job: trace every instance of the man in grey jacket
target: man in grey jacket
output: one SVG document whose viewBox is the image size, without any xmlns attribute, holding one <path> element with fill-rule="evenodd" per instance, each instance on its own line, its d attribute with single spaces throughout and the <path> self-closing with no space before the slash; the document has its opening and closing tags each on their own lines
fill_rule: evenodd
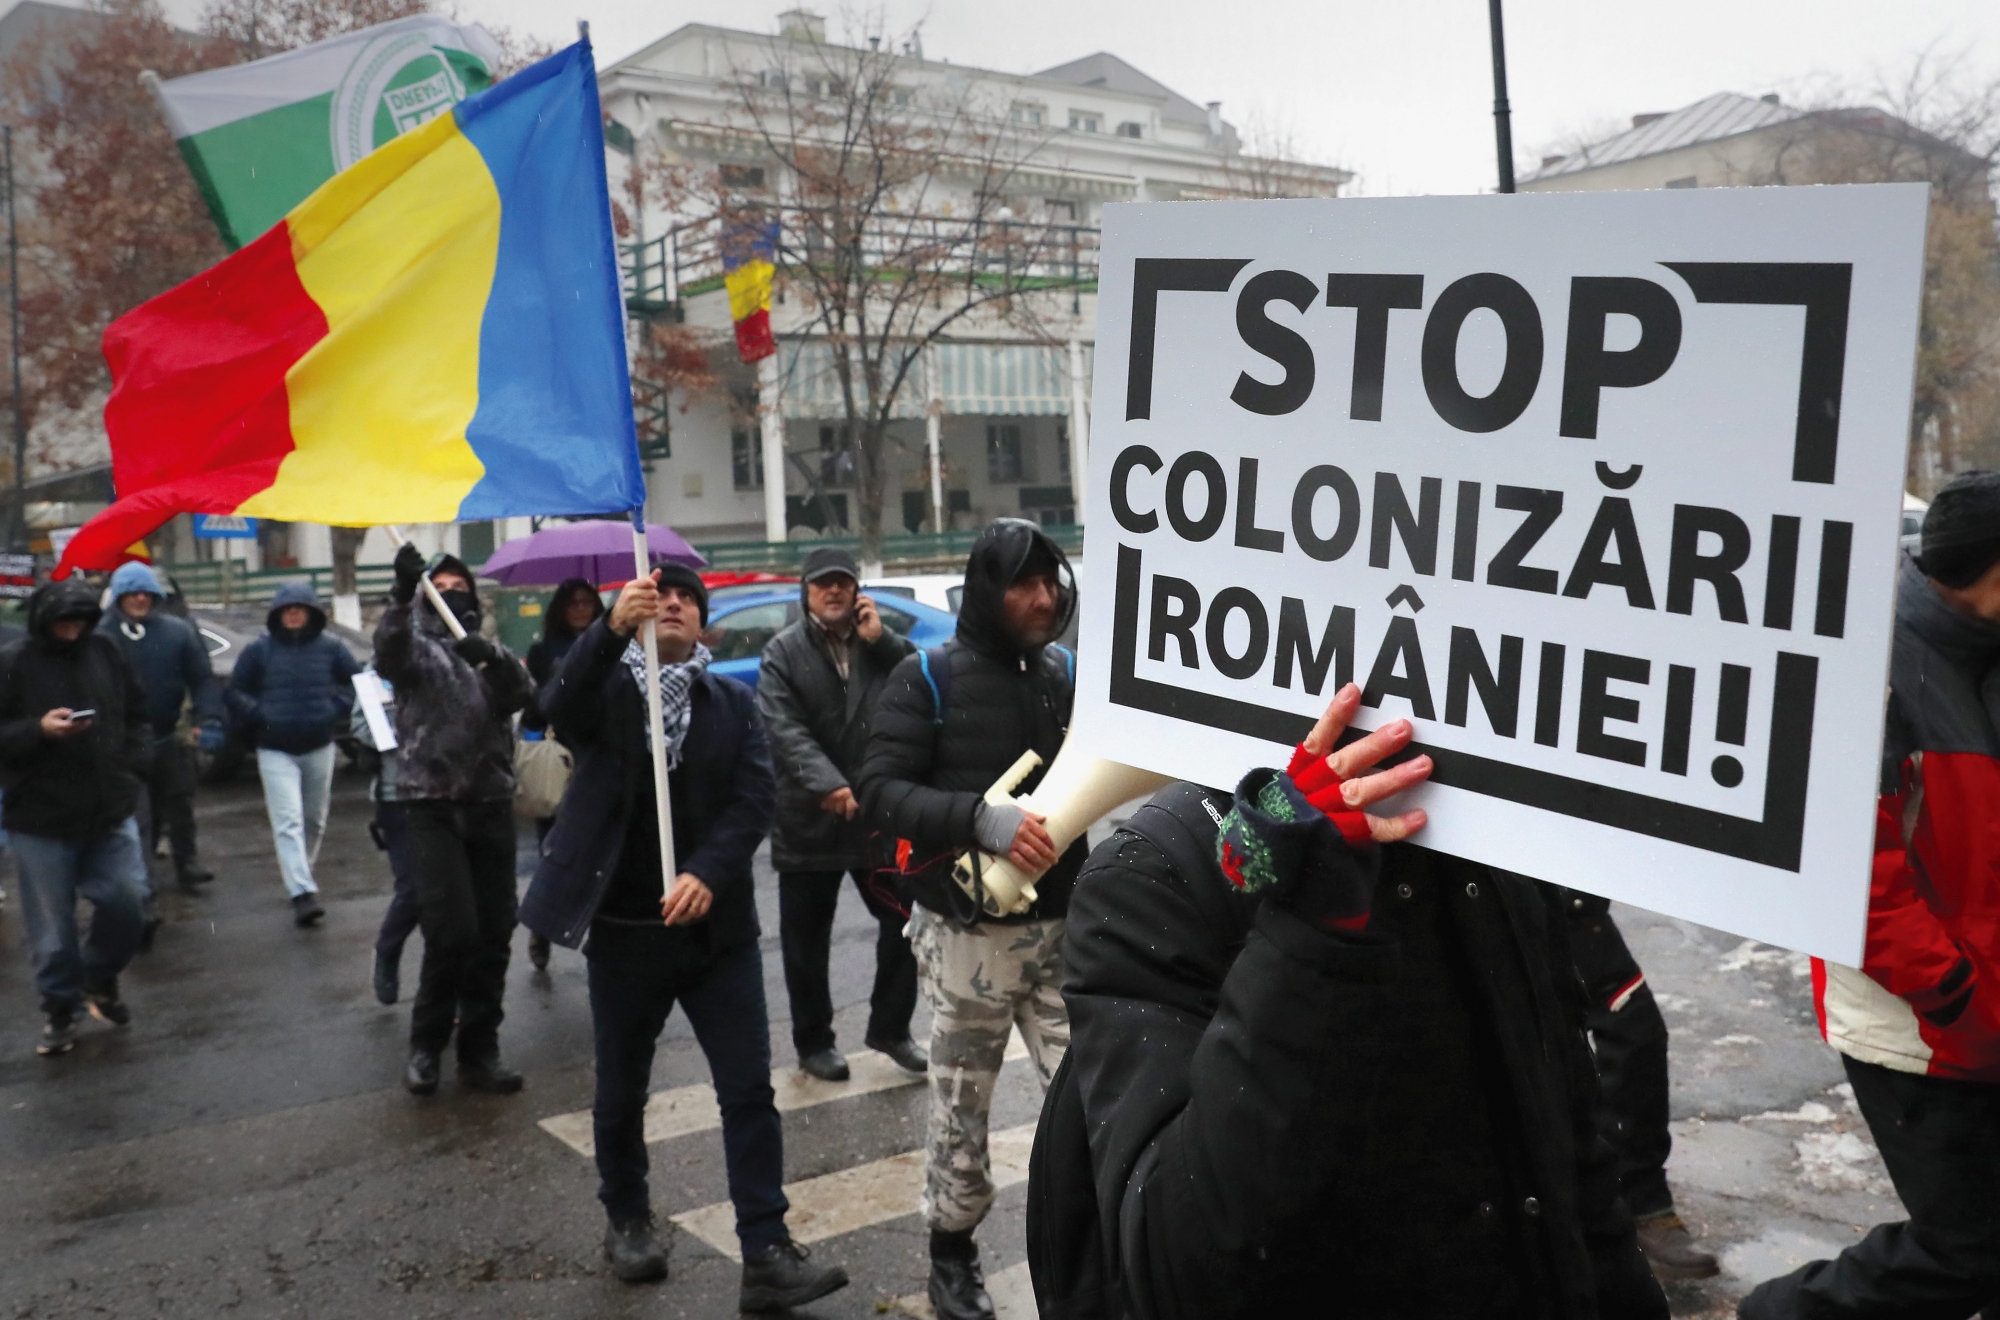
<svg viewBox="0 0 2000 1320">
<path fill-rule="evenodd" d="M 763 655 L 757 692 L 779 778 L 779 801 L 772 841 L 773 863 L 779 874 L 781 947 L 800 1067 L 821 1080 L 846 1080 L 850 1067 L 836 1046 L 828 974 L 830 934 L 844 875 L 850 872 L 865 905 L 878 922 L 876 973 L 864 1043 L 911 1071 L 925 1071 L 926 1059 L 909 1037 L 917 993 L 917 965 L 903 929 L 907 918 L 873 883 L 866 856 L 867 833 L 849 777 L 866 747 L 876 701 L 889 674 L 913 649 L 910 642 L 884 626 L 871 598 L 859 592 L 857 564 L 846 550 L 821 546 L 806 556 L 801 582 L 802 617 L 767 643 Z"/>
<path fill-rule="evenodd" d="M 468 634 L 455 642 L 434 609 L 415 600 L 426 566 L 422 555 L 406 543 L 395 560 L 396 583 L 375 635 L 375 669 L 395 686 L 398 786 L 415 867 L 419 915 L 426 947 L 411 1027 L 412 1053 L 404 1083 L 413 1094 L 430 1095 L 437 1089 L 441 1055 L 456 1029 L 459 1082 L 465 1088 L 498 1093 L 517 1092 L 523 1079 L 500 1063 L 497 1034 L 516 915 L 513 716 L 533 697 L 526 669 L 505 649 L 479 635 L 480 607 L 469 569 L 453 556 L 442 556 L 430 569 L 432 584 Z"/>
</svg>

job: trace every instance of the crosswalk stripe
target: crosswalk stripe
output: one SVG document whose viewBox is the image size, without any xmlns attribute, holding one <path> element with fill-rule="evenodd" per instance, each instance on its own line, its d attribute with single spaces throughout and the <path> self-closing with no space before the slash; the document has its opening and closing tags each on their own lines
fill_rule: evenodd
<svg viewBox="0 0 2000 1320">
<path fill-rule="evenodd" d="M 1028 1263 L 1024 1261 L 993 1274 L 987 1278 L 987 1290 L 995 1308 L 995 1320 L 1039 1320 Z M 936 1313 L 927 1295 L 919 1293 L 895 1299 L 888 1304 L 888 1309 L 917 1320 L 936 1320 Z"/>
<path fill-rule="evenodd" d="M 804 1244 L 836 1237 L 917 1212 L 924 1182 L 925 1151 L 915 1150 L 785 1186 L 784 1191 L 792 1207 L 786 1219 L 793 1239 Z M 726 1200 L 673 1216 L 671 1221 L 727 1258 L 740 1261 L 740 1248 L 735 1231 L 735 1208 Z M 988 1134 L 993 1183 L 997 1190 L 1026 1180 L 1036 1125 L 1032 1123 Z"/>
<path fill-rule="evenodd" d="M 850 1080 L 840 1083 L 824 1082 L 792 1067 L 772 1071 L 776 1109 L 785 1113 L 842 1099 L 922 1083 L 924 1075 L 906 1071 L 884 1055 L 869 1049 L 849 1056 Z M 656 1092 L 649 1097 L 644 1119 L 644 1141 L 653 1144 L 720 1127 L 720 1114 L 711 1083 L 707 1082 Z M 539 1126 L 586 1158 L 595 1158 L 591 1110 L 585 1110 L 543 1118 Z M 1006 1059 L 1013 1060 L 1028 1056 L 1018 1033 L 1011 1037 Z"/>
</svg>

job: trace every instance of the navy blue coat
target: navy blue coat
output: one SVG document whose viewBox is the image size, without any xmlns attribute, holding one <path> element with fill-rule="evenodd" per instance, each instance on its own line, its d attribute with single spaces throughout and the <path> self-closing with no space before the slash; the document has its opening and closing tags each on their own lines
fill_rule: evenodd
<svg viewBox="0 0 2000 1320">
<path fill-rule="evenodd" d="M 652 789 L 642 693 L 621 657 L 628 643 L 600 618 L 576 641 L 541 697 L 555 734 L 577 755 L 573 775 L 519 913 L 522 924 L 555 943 L 579 947 L 617 869 L 635 800 Z M 706 926 L 711 949 L 720 952 L 754 942 L 760 937 L 751 870 L 753 855 L 770 827 L 775 808 L 775 778 L 753 691 L 736 680 L 705 671 L 691 690 L 692 714 L 680 765 L 668 775 L 678 872 L 693 873 L 715 896 L 709 914 L 691 928 Z"/>
<path fill-rule="evenodd" d="M 237 660 L 225 698 L 232 716 L 248 729 L 257 746 L 301 755 L 328 745 L 349 725 L 354 699 L 352 680 L 360 668 L 344 644 L 324 633 L 326 617 L 308 583 L 286 583 L 277 590 L 268 619 L 269 632 L 251 643 Z M 279 624 L 283 609 L 296 604 L 308 607 L 309 623 L 294 635 Z"/>
</svg>

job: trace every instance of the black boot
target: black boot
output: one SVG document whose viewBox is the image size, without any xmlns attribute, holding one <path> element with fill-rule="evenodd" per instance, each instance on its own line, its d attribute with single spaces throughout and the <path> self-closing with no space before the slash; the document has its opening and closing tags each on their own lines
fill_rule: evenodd
<svg viewBox="0 0 2000 1320">
<path fill-rule="evenodd" d="M 440 1057 L 437 1052 L 423 1049 L 415 1049 L 406 1067 L 405 1078 L 406 1088 L 413 1094 L 423 1096 L 434 1094 L 438 1088 L 440 1072 Z"/>
<path fill-rule="evenodd" d="M 666 1251 L 656 1237 L 650 1215 L 621 1222 L 611 1219 L 606 1228 L 604 1251 L 613 1276 L 625 1282 L 646 1282 L 665 1278 L 669 1271 Z"/>
<path fill-rule="evenodd" d="M 755 1255 L 746 1255 L 742 1270 L 739 1306 L 742 1311 L 777 1311 L 803 1306 L 848 1285 L 847 1271 L 836 1265 L 817 1266 L 810 1262 L 807 1250 L 789 1238 Z"/>
<path fill-rule="evenodd" d="M 547 968 L 550 956 L 550 942 L 538 934 L 530 933 L 527 946 L 530 963 L 534 970 L 543 972 Z"/>
<path fill-rule="evenodd" d="M 906 1071 L 917 1073 L 927 1072 L 927 1056 L 908 1036 L 898 1040 L 891 1041 L 865 1040 L 867 1047 L 885 1055 Z"/>
<path fill-rule="evenodd" d="M 399 973 L 399 957 L 393 957 L 380 950 L 375 953 L 372 979 L 374 992 L 379 1003 L 386 1006 L 395 1004 L 399 997 L 400 984 Z"/>
<path fill-rule="evenodd" d="M 929 1297 L 938 1320 L 994 1320 L 994 1306 L 986 1290 L 977 1247 L 970 1232 L 949 1232 L 933 1229 L 931 1235 L 931 1271 L 928 1288 Z"/>
<path fill-rule="evenodd" d="M 200 887 L 214 880 L 214 874 L 196 863 L 176 866 L 177 883 L 183 892 L 191 893 L 198 892 Z"/>
<path fill-rule="evenodd" d="M 498 1052 L 494 1052 L 471 1059 L 460 1057 L 457 1073 L 460 1086 L 465 1089 L 493 1094 L 511 1094 L 519 1092 L 524 1084 L 522 1075 L 502 1066 Z"/>
<path fill-rule="evenodd" d="M 800 1068 L 812 1077 L 829 1082 L 844 1082 L 850 1080 L 850 1068 L 844 1056 L 837 1048 L 830 1047 L 803 1055 L 800 1059 Z"/>
</svg>

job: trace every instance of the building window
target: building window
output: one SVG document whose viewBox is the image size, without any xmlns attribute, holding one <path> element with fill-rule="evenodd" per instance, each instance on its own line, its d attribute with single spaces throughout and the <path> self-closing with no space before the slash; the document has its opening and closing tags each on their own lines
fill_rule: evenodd
<svg viewBox="0 0 2000 1320">
<path fill-rule="evenodd" d="M 1118 136 L 1133 139 L 1139 139 L 1144 136 L 1142 123 L 1134 121 L 1126 121 L 1119 124 L 1116 131 Z"/>
<path fill-rule="evenodd" d="M 731 453 L 733 488 L 739 491 L 761 490 L 764 485 L 764 473 L 761 437 L 755 429 L 740 426 L 731 432 Z"/>
<path fill-rule="evenodd" d="M 854 470 L 851 452 L 844 433 L 846 428 L 823 424 L 819 430 L 819 479 L 822 486 L 832 487 L 851 484 Z"/>
<path fill-rule="evenodd" d="M 765 171 L 763 167 L 749 165 L 724 163 L 719 168 L 720 181 L 727 188 L 737 190 L 761 190 L 765 188 Z"/>
<path fill-rule="evenodd" d="M 904 88 L 893 88 L 890 93 L 890 100 L 892 105 L 899 108 L 909 108 L 913 103 L 913 96 L 911 90 Z"/>
<path fill-rule="evenodd" d="M 1692 189 L 1698 187 L 1696 176 L 1685 176 L 1685 177 L 1669 180 L 1663 186 L 1668 189 Z"/>
<path fill-rule="evenodd" d="M 1045 527 L 1074 525 L 1076 520 L 1073 494 L 1068 486 L 1048 487 L 1023 486 L 1020 491 L 1021 514 Z"/>
<path fill-rule="evenodd" d="M 1014 483 L 1025 480 L 1022 430 L 1018 424 L 990 424 L 987 429 L 988 480 L 994 483 Z"/>
<path fill-rule="evenodd" d="M 1075 201 L 1060 199 L 1048 199 L 1045 204 L 1050 220 L 1057 223 L 1068 224 L 1076 223 L 1077 218 L 1077 210 Z"/>
<path fill-rule="evenodd" d="M 1089 133 L 1097 133 L 1101 131 L 1101 120 L 1099 114 L 1071 109 L 1068 119 L 1068 127 L 1074 131 Z"/>
<path fill-rule="evenodd" d="M 1046 122 L 1046 107 L 1040 104 L 1028 103 L 1016 103 L 1011 108 L 1009 116 L 1010 121 L 1016 124 L 1031 127 L 1042 127 Z"/>
</svg>

